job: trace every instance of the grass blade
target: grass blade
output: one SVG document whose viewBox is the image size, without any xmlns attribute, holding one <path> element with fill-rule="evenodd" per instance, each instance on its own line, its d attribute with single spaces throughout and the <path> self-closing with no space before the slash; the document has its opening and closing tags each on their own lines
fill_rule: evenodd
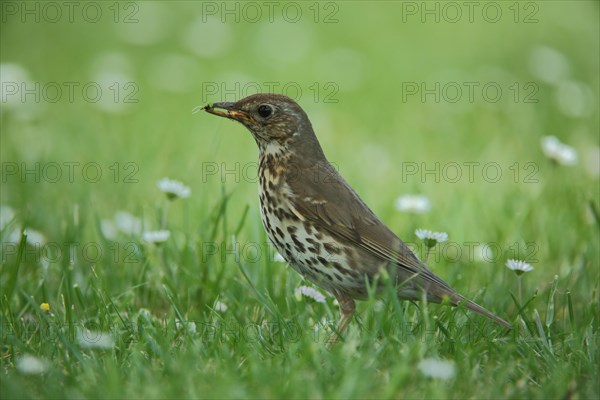
<svg viewBox="0 0 600 400">
<path fill-rule="evenodd" d="M 569 319 L 571 326 L 572 329 L 576 328 L 575 327 L 575 317 L 573 307 L 571 292 L 569 291 L 567 291 L 567 299 L 569 315 Z"/>
<path fill-rule="evenodd" d="M 4 291 L 4 295 L 9 302 L 16 286 L 18 275 L 23 254 L 26 243 L 27 235 L 25 230 L 22 230 L 18 248 L 17 252 L 17 256 L 13 265 L 9 270 L 9 277 L 7 281 L 6 287 Z"/>
<path fill-rule="evenodd" d="M 549 329 L 553 322 L 554 318 L 555 305 L 554 300 L 555 294 L 557 289 L 558 279 L 558 275 L 555 275 L 551 288 L 549 295 L 549 299 L 547 307 L 546 316 L 546 327 Z"/>
</svg>

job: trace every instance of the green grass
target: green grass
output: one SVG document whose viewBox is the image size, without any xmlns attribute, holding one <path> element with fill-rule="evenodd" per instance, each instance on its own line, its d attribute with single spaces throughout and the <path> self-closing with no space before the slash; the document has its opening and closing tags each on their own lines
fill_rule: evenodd
<svg viewBox="0 0 600 400">
<path fill-rule="evenodd" d="M 600 191 L 598 185 L 599 79 L 599 10 L 597 2 L 538 2 L 537 24 L 513 23 L 509 2 L 499 2 L 507 18 L 498 23 L 401 21 L 402 2 L 339 2 L 338 23 L 323 24 L 306 17 L 296 24 L 227 22 L 228 34 L 215 25 L 203 36 L 193 36 L 195 44 L 214 42 L 225 50 L 215 55 L 193 53 L 183 39 L 190 24 L 202 15 L 199 3 L 177 2 L 177 9 L 160 2 L 140 2 L 139 23 L 130 29 L 158 29 L 160 38 L 146 45 L 130 43 L 122 25 L 105 18 L 101 22 L 23 23 L 11 16 L 0 25 L 1 62 L 19 64 L 34 82 L 91 82 L 98 78 L 95 70 L 125 72 L 138 87 L 137 102 L 115 113 L 81 99 L 2 104 L 0 154 L 2 165 L 0 204 L 11 207 L 16 214 L 1 230 L 0 304 L 1 398 L 247 398 L 597 398 L 599 394 Z M 328 157 L 378 215 L 422 257 L 424 252 L 414 233 L 416 227 L 448 232 L 449 242 L 440 244 L 428 260 L 432 269 L 459 291 L 515 325 L 510 332 L 461 308 L 399 301 L 389 293 L 360 303 L 344 342 L 328 350 L 325 343 L 339 315 L 331 296 L 322 304 L 295 295 L 295 288 L 307 284 L 285 264 L 275 261 L 260 221 L 253 170 L 257 152 L 250 136 L 241 126 L 191 109 L 203 103 L 202 82 L 296 82 L 303 90 L 300 103 L 308 113 Z M 592 93 L 583 115 L 569 115 L 559 103 L 558 85 L 542 81 L 530 68 L 532 54 L 540 45 L 560 51 L 569 66 L 563 80 L 579 82 Z M 483 100 L 451 102 L 411 97 L 403 101 L 403 82 L 497 82 L 506 94 L 497 104 Z M 138 234 L 107 235 L 100 227 L 122 210 L 141 218 L 144 230 L 169 229 L 171 237 L 160 246 L 145 243 Z M 540 138 L 551 134 L 575 148 L 580 158 L 576 166 L 556 166 L 541 153 Z M 394 209 L 395 198 L 406 193 L 425 193 L 433 203 L 426 214 L 401 213 Z M 163 175 L 182 181 L 193 189 L 191 197 L 170 202 L 155 184 Z M 427 377 L 417 366 L 423 359 L 450 360 L 456 375 L 448 380 Z M 168 53 L 182 54 L 195 69 L 156 73 L 152 67 Z M 516 276 L 503 265 L 512 257 L 530 262 L 536 269 L 523 275 L 523 304 L 519 305 Z M 463 178 L 456 182 L 420 173 L 435 166 L 462 165 Z M 509 87 L 516 81 L 522 91 L 527 81 L 537 84 L 536 103 L 515 102 Z M 24 374 L 22 360 L 28 355 L 43 361 L 44 373 Z M 41 170 L 57 163 L 63 175 L 53 180 L 50 171 L 21 175 L 23 168 L 35 169 L 38 162 Z M 183 79 L 185 91 L 160 90 L 155 81 L 167 77 L 170 86 Z M 336 104 L 322 101 L 326 82 L 337 84 Z M 474 256 L 475 245 L 492 245 L 493 257 L 486 260 Z M 481 169 L 494 162 L 503 175 L 496 182 Z M 332 68 L 331 53 L 356 60 Z M 43 232 L 45 244 L 32 244 L 31 230 Z M 464 163 L 479 163 L 471 182 Z M 317 81 L 322 93 L 315 102 L 310 86 Z M 30 241 L 13 233 L 27 227 Z M 410 176 L 407 168 L 417 165 L 419 173 Z M 309 3 L 302 3 L 304 15 L 310 15 Z M 220 92 L 205 101 L 222 101 Z M 103 173 L 95 183 L 94 167 Z M 150 3 L 159 9 L 153 20 Z M 337 47 L 355 51 L 336 53 Z M 218 301 L 228 306 L 219 312 Z"/>
</svg>

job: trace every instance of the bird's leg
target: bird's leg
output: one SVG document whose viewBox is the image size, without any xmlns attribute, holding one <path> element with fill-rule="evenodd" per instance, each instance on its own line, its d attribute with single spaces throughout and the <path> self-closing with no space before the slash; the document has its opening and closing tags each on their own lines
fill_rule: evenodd
<svg viewBox="0 0 600 400">
<path fill-rule="evenodd" d="M 350 297 L 340 294 L 336 294 L 335 296 L 338 302 L 341 316 L 339 321 L 336 327 L 336 332 L 331 336 L 327 342 L 327 346 L 330 347 L 338 342 L 341 336 L 348 326 L 352 319 L 355 309 L 355 301 Z"/>
</svg>

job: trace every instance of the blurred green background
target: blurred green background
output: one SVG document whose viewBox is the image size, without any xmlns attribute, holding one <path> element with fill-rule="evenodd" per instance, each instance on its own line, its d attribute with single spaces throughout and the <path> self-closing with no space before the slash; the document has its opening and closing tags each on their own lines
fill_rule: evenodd
<svg viewBox="0 0 600 400">
<path fill-rule="evenodd" d="M 149 2 L 74 6 L 70 23 L 69 8 L 59 8 L 63 16 L 54 24 L 53 10 L 40 3 L 16 2 L 17 15 L 2 13 L 2 57 L 4 82 L 26 82 L 39 96 L 22 92 L 6 95 L 2 115 L 2 161 L 59 163 L 67 176 L 66 162 L 98 162 L 104 175 L 96 185 L 75 174 L 75 182 L 38 182 L 10 175 L 3 182 L 2 203 L 25 206 L 37 229 L 52 230 L 55 225 L 44 223 L 53 212 L 74 202 L 92 204 L 97 213 L 152 203 L 156 180 L 165 175 L 181 180 L 192 187 L 197 210 L 219 189 L 220 175 L 200 179 L 208 163 L 224 163 L 229 168 L 257 160 L 251 137 L 240 126 L 202 114 L 192 114 L 192 108 L 210 101 L 232 100 L 260 89 L 281 92 L 284 84 L 306 110 L 328 156 L 374 208 L 382 212 L 402 192 L 420 191 L 431 195 L 445 212 L 454 211 L 464 196 L 476 195 L 486 202 L 496 200 L 475 193 L 485 182 L 482 178 L 467 186 L 419 179 L 402 179 L 402 162 L 425 162 L 429 168 L 436 162 L 499 162 L 506 177 L 513 162 L 541 161 L 540 136 L 553 134 L 584 153 L 598 145 L 598 6 L 594 1 L 562 2 L 499 3 L 490 9 L 484 2 L 475 7 L 447 7 L 445 3 L 397 2 L 369 2 L 281 3 L 271 11 L 263 3 L 211 2 Z M 127 162 L 136 163 L 138 184 L 126 184 L 108 168 L 117 161 L 122 169 Z M 240 201 L 256 191 L 254 183 L 236 182 L 233 174 L 226 177 L 227 189 L 236 188 Z M 511 179 L 502 179 L 499 184 L 486 187 L 484 193 L 497 190 L 533 191 L 532 185 L 513 185 Z M 495 83 L 502 91 L 496 104 L 485 100 L 484 84 Z M 463 90 L 457 100 L 453 86 L 441 89 L 450 82 Z M 476 82 L 471 103 L 466 83 Z M 421 84 L 437 93 L 422 96 Z M 101 88 L 100 102 L 94 103 L 96 86 Z M 253 24 L 254 10 L 260 10 L 261 19 Z M 468 226 L 477 220 L 472 212 L 465 222 Z M 410 94 L 404 89 L 418 85 L 418 93 Z M 67 83 L 74 82 L 72 103 Z M 37 6 L 39 13 L 21 15 Z M 498 23 L 494 15 L 497 6 L 501 13 Z M 53 82 L 63 90 L 57 97 Z M 450 190 L 456 195 L 439 197 Z M 456 23 L 455 9 L 462 13 Z"/>
<path fill-rule="evenodd" d="M 507 258 L 523 259 L 534 265 L 528 293 L 545 292 L 557 274 L 563 291 L 572 290 L 575 307 L 587 310 L 597 300 L 599 256 L 597 217 L 600 167 L 599 128 L 599 6 L 597 1 L 402 2 L 398 1 L 294 2 L 287 3 L 162 1 L 61 3 L 3 1 L 0 43 L 2 181 L 0 203 L 4 208 L 2 274 L 3 292 L 11 284 L 14 255 L 8 244 L 18 241 L 18 227 L 40 232 L 45 242 L 106 240 L 100 224 L 122 210 L 144 219 L 144 229 L 160 229 L 166 200 L 155 184 L 165 175 L 189 185 L 193 195 L 169 208 L 170 258 L 185 274 L 146 276 L 143 271 L 173 268 L 145 255 L 130 271 L 106 257 L 96 265 L 79 256 L 40 267 L 37 257 L 23 260 L 14 294 L 3 299 L 3 322 L 29 314 L 44 300 L 68 315 L 63 297 L 71 284 L 64 271 L 69 268 L 84 291 L 75 319 L 89 320 L 103 314 L 95 294 L 103 292 L 126 314 L 143 306 L 168 319 L 176 318 L 159 285 L 185 295 L 185 317 L 199 319 L 216 298 L 230 295 L 229 304 L 241 319 L 252 313 L 242 306 L 250 295 L 234 263 L 206 264 L 201 253 L 201 241 L 213 240 L 224 192 L 229 194 L 226 221 L 216 239 L 226 241 L 235 230 L 241 242 L 265 242 L 259 217 L 255 168 L 258 153 L 251 135 L 237 124 L 192 110 L 209 102 L 235 100 L 259 90 L 287 94 L 295 98 L 308 114 L 327 156 L 375 212 L 407 242 L 415 242 L 415 227 L 444 231 L 463 249 L 466 242 L 497 243 L 501 250 L 490 263 L 464 254 L 451 262 L 437 256 L 437 272 L 466 294 L 488 292 L 485 303 L 492 309 L 516 315 L 508 290 L 514 292 L 514 275 L 503 266 Z M 262 259 L 248 270 L 262 293 L 266 287 L 283 308 L 300 279 Z M 577 164 L 565 166 L 547 159 L 540 144 L 543 136 L 554 136 L 577 151 Z M 416 215 L 396 210 L 395 199 L 406 194 L 423 194 L 431 200 L 431 211 Z M 26 352 L 54 357 L 41 348 L 20 347 L 3 336 L 4 370 L 14 379 L 13 355 Z M 282 396 L 286 391 L 221 390 L 212 394 Z M 324 386 L 320 392 L 298 391 L 307 396 L 333 396 L 336 390 Z M 153 288 L 142 296 L 129 289 L 146 283 Z M 532 395 L 524 388 L 512 388 L 503 394 Z M 485 387 L 461 394 L 492 396 Z M 355 393 L 393 396 L 394 391 L 368 392 Z M 306 316 L 319 319 L 323 312 L 315 309 Z M 570 380 L 566 377 L 557 393 L 568 389 Z M 171 395 L 195 395 L 172 388 Z M 90 386 L 72 393 L 90 394 Z M 225 282 L 217 270 L 225 268 Z M 35 389 L 32 393 L 59 393 Z"/>
</svg>

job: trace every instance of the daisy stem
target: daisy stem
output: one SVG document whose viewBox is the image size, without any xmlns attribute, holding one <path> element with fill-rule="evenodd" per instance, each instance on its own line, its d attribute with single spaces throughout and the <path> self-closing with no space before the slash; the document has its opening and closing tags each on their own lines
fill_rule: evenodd
<svg viewBox="0 0 600 400">
<path fill-rule="evenodd" d="M 522 303 L 522 292 L 521 277 L 519 276 L 517 280 L 518 292 L 519 304 L 521 307 Z"/>
<path fill-rule="evenodd" d="M 170 274 L 169 278 L 174 280 L 174 275 L 172 270 L 167 269 L 167 264 L 164 250 L 162 245 L 160 245 L 157 250 L 159 261 L 162 267 L 162 270 L 165 271 Z"/>
<path fill-rule="evenodd" d="M 427 265 L 428 263 L 428 259 L 430 251 L 430 247 L 427 247 L 424 259 L 424 263 Z"/>
<path fill-rule="evenodd" d="M 167 201 L 163 209 L 163 211 L 161 221 L 161 229 L 166 229 L 167 225 L 168 218 L 168 214 L 171 201 Z"/>
</svg>

